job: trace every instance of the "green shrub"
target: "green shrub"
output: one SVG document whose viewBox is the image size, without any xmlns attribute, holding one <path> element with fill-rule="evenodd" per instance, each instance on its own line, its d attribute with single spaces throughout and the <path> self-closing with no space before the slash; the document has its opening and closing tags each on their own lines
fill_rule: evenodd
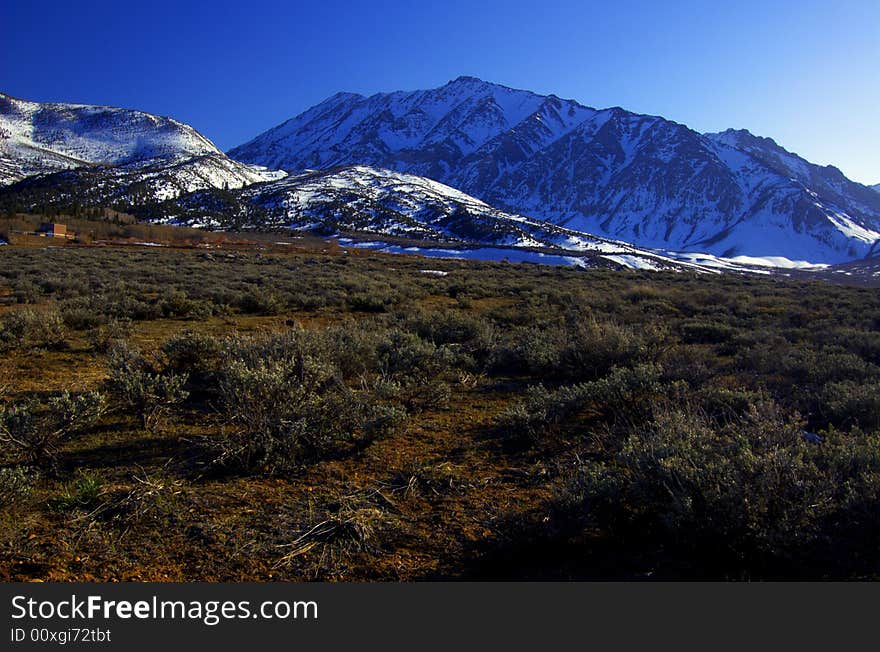
<svg viewBox="0 0 880 652">
<path fill-rule="evenodd" d="M 880 383 L 858 383 L 851 381 L 843 381 L 826 385 L 822 394 L 823 411 L 829 421 L 837 427 L 846 428 L 857 426 L 864 430 L 873 431 L 880 429 Z"/>
<path fill-rule="evenodd" d="M 767 401 L 751 405 L 747 414 L 720 426 L 686 405 L 658 411 L 648 427 L 633 427 L 611 461 L 586 462 L 557 504 L 562 520 L 573 519 L 582 527 L 597 528 L 620 541 L 637 542 L 643 554 L 659 549 L 664 553 L 655 563 L 683 564 L 710 577 L 766 577 L 806 569 L 806 559 L 822 564 L 823 546 L 842 524 L 856 519 L 864 529 L 846 542 L 864 553 L 878 543 L 876 519 L 866 515 L 878 506 L 880 471 L 880 440 L 855 433 L 850 436 L 836 434 L 819 444 L 807 440 L 798 419 L 787 418 L 776 404 Z"/>
<path fill-rule="evenodd" d="M 188 378 L 186 374 L 179 374 L 158 368 L 156 364 L 150 362 L 142 354 L 122 342 L 112 348 L 109 353 L 110 376 L 106 382 L 108 390 L 122 408 L 130 411 L 138 418 L 145 429 L 152 430 L 158 427 L 173 407 L 186 400 L 188 393 L 184 388 Z"/>
<path fill-rule="evenodd" d="M 75 478 L 63 486 L 58 496 L 51 501 L 51 506 L 58 511 L 72 511 L 78 509 L 89 511 L 98 506 L 105 486 L 105 481 L 98 473 L 87 471 L 78 471 Z"/>
<path fill-rule="evenodd" d="M 0 468 L 0 507 L 5 508 L 11 507 L 18 503 L 27 499 L 31 496 L 36 475 L 32 470 L 22 466 Z"/>
<path fill-rule="evenodd" d="M 99 392 L 91 392 L 75 395 L 65 392 L 58 396 L 51 398 L 45 406 L 33 401 L 10 405 L 0 405 L 0 445 L 25 463 L 53 467 L 60 444 L 71 437 L 86 430 L 102 417 L 106 410 L 106 400 Z"/>
<path fill-rule="evenodd" d="M 362 445 L 391 428 L 402 418 L 402 413 L 394 407 L 377 403 L 367 388 L 355 390 L 343 384 L 335 367 L 320 356 L 316 348 L 316 341 L 300 329 L 263 339 L 237 338 L 227 343 L 220 382 L 220 393 L 224 415 L 237 429 L 221 441 L 220 463 L 253 472 L 279 473 L 291 470 L 303 462 L 322 457 L 344 444 Z"/>
<path fill-rule="evenodd" d="M 9 313 L 0 323 L 0 351 L 18 348 L 62 348 L 66 346 L 64 323 L 60 313 L 55 309 L 43 310 L 37 310 L 28 308 Z"/>
</svg>

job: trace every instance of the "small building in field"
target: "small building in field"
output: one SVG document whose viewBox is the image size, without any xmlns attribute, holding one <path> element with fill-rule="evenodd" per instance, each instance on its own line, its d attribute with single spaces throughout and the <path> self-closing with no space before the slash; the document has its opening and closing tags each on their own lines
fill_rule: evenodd
<svg viewBox="0 0 880 652">
<path fill-rule="evenodd" d="M 35 234 L 45 237 L 51 237 L 68 239 L 73 237 L 74 233 L 68 233 L 67 226 L 66 224 L 54 223 L 41 223 L 37 229 Z"/>
</svg>

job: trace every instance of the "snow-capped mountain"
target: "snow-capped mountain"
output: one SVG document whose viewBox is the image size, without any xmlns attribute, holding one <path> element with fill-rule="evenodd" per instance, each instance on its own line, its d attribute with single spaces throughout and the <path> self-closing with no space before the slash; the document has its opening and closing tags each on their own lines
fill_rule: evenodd
<svg viewBox="0 0 880 652">
<path fill-rule="evenodd" d="M 230 152 L 232 158 L 293 172 L 361 163 L 433 178 L 507 211 L 544 219 L 576 229 L 644 246 L 707 252 L 719 255 L 779 256 L 816 262 L 837 262 L 861 258 L 869 253 L 880 236 L 880 195 L 846 179 L 838 170 L 813 165 L 769 141 L 738 130 L 704 135 L 664 118 L 635 114 L 619 108 L 597 110 L 573 102 L 462 77 L 440 88 L 426 91 L 383 93 L 368 97 L 342 92 Z"/>
<path fill-rule="evenodd" d="M 246 184 L 278 178 L 277 174 L 231 160 L 210 141 L 193 128 L 173 119 L 133 110 L 87 105 L 31 102 L 0 94 L 0 185 L 7 185 L 33 175 L 98 166 L 115 168 L 114 175 L 132 183 L 135 176 L 156 180 L 158 194 L 177 193 L 209 187 L 239 187 Z"/>
<path fill-rule="evenodd" d="M 641 248 L 552 224 L 548 222 L 502 211 L 458 190 L 424 177 L 365 166 L 348 166 L 293 175 L 274 182 L 253 185 L 234 191 L 204 190 L 166 202 L 161 207 L 167 222 L 222 228 L 256 228 L 307 229 L 330 234 L 369 235 L 369 241 L 350 241 L 356 246 L 366 246 L 382 251 L 450 257 L 537 262 L 594 267 L 619 267 L 652 270 L 682 270 L 712 273 L 731 272 L 770 274 L 770 269 L 817 270 L 827 266 L 802 264 L 780 258 L 766 259 L 742 257 L 731 259 L 705 254 Z M 387 244 L 396 238 L 404 238 L 406 245 Z"/>
<path fill-rule="evenodd" d="M 39 210 L 51 207 L 60 210 L 69 210 L 77 206 L 84 207 L 114 206 L 119 209 L 132 211 L 135 207 L 154 207 L 160 203 L 197 191 L 211 189 L 228 190 L 285 177 L 287 173 L 269 170 L 236 162 L 221 154 L 207 154 L 183 159 L 156 159 L 123 166 L 100 166 L 96 165 L 29 177 L 0 189 L 0 203 L 28 210 Z"/>
<path fill-rule="evenodd" d="M 361 96 L 341 93 L 231 152 L 245 164 L 226 156 L 195 129 L 174 120 L 132 110 L 69 104 L 38 104 L 0 95 L 0 188 L 0 203 L 7 208 L 56 209 L 109 205 L 152 219 L 174 219 L 213 226 L 319 226 L 327 230 L 359 230 L 378 234 L 482 244 L 594 250 L 597 242 L 633 243 L 633 251 L 682 251 L 743 260 L 780 258 L 821 263 L 859 259 L 880 253 L 880 193 L 848 180 L 837 168 L 815 166 L 768 140 L 740 130 L 705 135 L 663 118 L 634 114 L 619 108 L 597 110 L 573 102 L 462 77 L 434 90 Z"/>
<path fill-rule="evenodd" d="M 361 231 L 381 235 L 450 242 L 487 244 L 503 246 L 547 247 L 581 250 L 597 249 L 607 241 L 538 220 L 504 212 L 451 187 L 423 177 L 365 166 L 349 166 L 292 175 L 277 181 L 249 186 L 233 194 L 207 191 L 186 196 L 164 206 L 169 212 L 168 219 L 184 223 L 201 222 L 205 214 L 222 224 L 223 215 L 233 215 L 238 224 L 276 228 L 317 229 L 335 233 L 339 231 Z M 622 243 L 613 246 L 615 252 L 635 251 Z M 171 206 L 181 206 L 180 214 L 173 215 Z M 218 209 L 206 214 L 206 206 Z M 226 203 L 218 207 L 218 197 Z M 229 207 L 239 205 L 238 211 Z"/>
<path fill-rule="evenodd" d="M 530 233 L 538 224 L 533 220 L 527 224 L 525 219 L 505 213 L 457 190 L 423 177 L 364 166 L 352 166 L 291 176 L 276 182 L 249 188 L 239 194 L 246 205 L 260 207 L 280 226 L 307 228 L 320 225 L 326 229 L 360 230 L 378 234 L 438 240 L 455 240 L 507 245 L 540 244 Z"/>
<path fill-rule="evenodd" d="M 235 188 L 218 188 L 215 182 L 192 175 L 224 161 L 211 155 L 186 160 L 178 166 L 145 166 L 133 171 L 125 167 L 95 166 L 36 176 L 0 189 L 0 209 L 65 211 L 111 205 L 151 221 L 228 230 L 312 230 L 326 235 L 361 236 L 347 243 L 390 253 L 408 253 L 428 256 L 599 267 L 619 267 L 652 270 L 771 273 L 770 268 L 817 269 L 782 259 L 725 259 L 707 254 L 645 249 L 499 210 L 456 189 L 423 177 L 365 166 L 350 166 L 303 173 Z M 182 185 L 197 180 L 197 187 Z"/>
<path fill-rule="evenodd" d="M 213 190 L 192 193 L 161 204 L 165 222 L 220 228 L 269 228 L 318 230 L 329 235 L 357 232 L 379 238 L 368 245 L 395 251 L 441 256 L 523 260 L 590 267 L 603 266 L 658 270 L 669 269 L 710 272 L 731 271 L 752 271 L 773 264 L 768 260 L 724 260 L 708 255 L 650 250 L 572 230 L 551 223 L 502 211 L 451 187 L 424 177 L 366 166 L 345 166 L 293 175 L 273 182 L 250 185 L 233 192 Z M 405 238 L 410 244 L 404 247 L 382 245 L 382 238 Z M 447 245 L 447 249 L 425 248 L 425 242 Z"/>
<path fill-rule="evenodd" d="M 880 192 L 880 184 L 877 184 L 870 187 L 877 192 Z"/>
</svg>

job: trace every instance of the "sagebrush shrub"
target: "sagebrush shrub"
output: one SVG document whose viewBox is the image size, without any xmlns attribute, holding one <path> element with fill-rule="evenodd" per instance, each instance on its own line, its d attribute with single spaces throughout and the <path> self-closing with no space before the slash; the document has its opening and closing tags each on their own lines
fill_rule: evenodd
<svg viewBox="0 0 880 652">
<path fill-rule="evenodd" d="M 661 547 L 670 558 L 697 563 L 708 576 L 747 577 L 789 572 L 809 559 L 821 562 L 824 542 L 836 536 L 835 529 L 856 519 L 864 529 L 846 542 L 864 552 L 876 545 L 878 529 L 876 519 L 866 521 L 867 510 L 877 507 L 880 490 L 880 440 L 859 433 L 834 435 L 819 442 L 806 437 L 798 417 L 787 417 L 777 404 L 766 400 L 751 404 L 745 414 L 718 423 L 690 405 L 659 409 L 647 427 L 632 427 L 612 460 L 585 462 L 557 503 L 561 520 L 573 519 L 580 527 L 597 528 L 624 541 L 636 536 L 644 550 Z"/>
<path fill-rule="evenodd" d="M 148 360 L 138 351 L 123 343 L 118 343 L 109 352 L 110 375 L 106 383 L 109 392 L 123 408 L 129 410 L 138 418 L 145 429 L 152 430 L 159 426 L 172 407 L 181 403 L 189 396 L 185 389 L 187 374 L 179 374 L 159 368 Z"/>
<path fill-rule="evenodd" d="M 654 407 L 669 392 L 679 389 L 679 385 L 664 385 L 661 380 L 662 370 L 658 365 L 640 365 L 634 368 L 613 368 L 607 376 L 591 382 L 563 386 L 551 391 L 542 385 L 528 388 L 525 399 L 509 407 L 498 416 L 497 425 L 510 437 L 536 441 L 556 431 L 560 425 L 570 422 L 580 415 L 594 421 L 637 423 L 649 418 Z"/>
<path fill-rule="evenodd" d="M 107 405 L 105 397 L 96 391 L 79 394 L 64 393 L 51 399 L 44 406 L 33 400 L 10 405 L 0 405 L 0 445 L 24 463 L 54 467 L 59 445 L 68 438 L 84 431 L 102 417 L 106 410 Z"/>
<path fill-rule="evenodd" d="M 5 316 L 0 324 L 0 351 L 18 348 L 62 348 L 66 346 L 65 327 L 61 314 L 56 309 L 40 310 L 28 308 L 12 312 Z"/>
<path fill-rule="evenodd" d="M 31 496 L 36 477 L 36 473 L 24 466 L 8 467 L 0 468 L 0 507 L 6 508 L 12 506 L 25 500 Z"/>
<path fill-rule="evenodd" d="M 368 387 L 353 389 L 344 384 L 335 366 L 320 354 L 320 339 L 296 329 L 287 333 L 266 338 L 235 338 L 226 343 L 220 385 L 223 414 L 237 430 L 221 441 L 220 461 L 246 470 L 274 473 L 288 471 L 305 461 L 322 457 L 340 445 L 351 443 L 361 445 L 394 426 L 403 415 L 398 409 L 375 401 Z"/>
</svg>

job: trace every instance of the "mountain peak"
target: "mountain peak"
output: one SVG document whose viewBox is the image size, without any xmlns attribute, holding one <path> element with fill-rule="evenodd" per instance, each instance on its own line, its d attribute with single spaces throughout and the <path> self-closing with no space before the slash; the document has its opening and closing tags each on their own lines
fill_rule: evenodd
<svg viewBox="0 0 880 652">
<path fill-rule="evenodd" d="M 730 144 L 734 144 L 739 146 L 752 144 L 760 144 L 776 148 L 789 153 L 783 148 L 773 139 L 769 137 L 759 136 L 744 128 L 729 128 L 720 132 L 705 134 L 709 137 L 719 140 L 724 140 Z"/>
<path fill-rule="evenodd" d="M 363 95 L 356 93 L 344 91 L 341 91 L 334 94 L 321 103 L 327 103 L 341 100 L 352 99 L 362 99 L 365 97 Z"/>
<path fill-rule="evenodd" d="M 439 89 L 434 90 L 451 89 L 460 90 L 466 92 L 503 92 L 521 94 L 538 97 L 544 97 L 527 90 L 515 88 L 500 83 L 484 80 L 474 76 L 462 75 L 452 80 L 451 80 Z"/>
<path fill-rule="evenodd" d="M 637 114 L 619 107 L 598 111 L 583 105 L 462 75 L 435 89 L 383 93 L 310 110 L 229 152 L 233 158 L 291 172 L 361 164 L 431 178 L 504 210 L 644 246 L 701 251 L 722 255 L 777 255 L 816 262 L 836 262 L 862 256 L 880 236 L 880 196 L 831 169 L 812 164 L 775 143 L 741 128 L 705 135 L 663 117 Z"/>
<path fill-rule="evenodd" d="M 491 83 L 476 77 L 467 75 L 462 75 L 450 81 L 446 85 L 459 84 L 482 84 L 491 85 Z"/>
</svg>

